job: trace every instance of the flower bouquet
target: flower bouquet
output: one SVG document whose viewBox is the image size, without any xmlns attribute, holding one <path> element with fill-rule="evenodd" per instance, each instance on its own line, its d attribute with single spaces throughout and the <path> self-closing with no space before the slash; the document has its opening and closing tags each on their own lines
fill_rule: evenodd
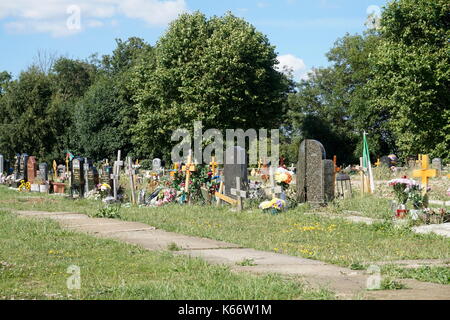
<svg viewBox="0 0 450 320">
<path fill-rule="evenodd" d="M 409 211 L 406 208 L 406 204 L 412 193 L 416 194 L 416 190 L 420 190 L 417 182 L 411 179 L 407 179 L 407 177 L 404 177 L 400 179 L 394 179 L 389 182 L 389 186 L 392 186 L 394 190 L 394 193 L 398 201 L 399 206 L 396 211 L 396 216 L 399 218 L 405 218 Z"/>
<path fill-rule="evenodd" d="M 279 167 L 276 171 L 274 175 L 275 181 L 282 187 L 284 191 L 288 189 L 290 184 L 291 184 L 293 175 L 293 172 L 290 171 L 282 167 Z"/>
<path fill-rule="evenodd" d="M 275 198 L 270 201 L 266 201 L 262 202 L 259 206 L 259 208 L 263 210 L 263 212 L 269 212 L 274 215 L 279 214 L 286 206 L 286 202 L 283 200 L 276 198 Z"/>
</svg>

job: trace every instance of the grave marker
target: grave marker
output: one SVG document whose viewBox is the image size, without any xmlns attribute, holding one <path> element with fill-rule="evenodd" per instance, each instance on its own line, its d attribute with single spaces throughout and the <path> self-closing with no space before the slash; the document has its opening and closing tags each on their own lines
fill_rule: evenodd
<svg viewBox="0 0 450 320">
<path fill-rule="evenodd" d="M 413 176 L 417 178 L 421 178 L 422 191 L 423 195 L 426 195 L 428 191 L 428 178 L 432 178 L 437 176 L 437 170 L 435 169 L 429 169 L 429 159 L 428 155 L 422 155 L 422 169 L 413 171 Z"/>
<path fill-rule="evenodd" d="M 27 164 L 27 169 L 26 167 L 27 173 L 27 178 L 29 183 L 33 184 L 35 179 L 36 179 L 37 173 L 37 164 L 36 159 L 34 156 L 30 156 L 28 159 Z"/>
<path fill-rule="evenodd" d="M 237 198 L 237 209 L 238 211 L 242 211 L 243 207 L 242 200 L 243 197 L 244 199 L 247 197 L 247 193 L 245 191 L 241 190 L 241 184 L 240 177 L 236 177 L 236 185 L 237 187 L 230 190 L 232 195 L 236 196 Z"/>
<path fill-rule="evenodd" d="M 437 170 L 438 174 L 440 175 L 443 169 L 442 160 L 441 158 L 436 158 L 432 160 L 432 168 Z"/>
<path fill-rule="evenodd" d="M 246 157 L 245 149 L 241 147 L 233 147 L 231 152 L 227 152 L 226 161 L 224 167 L 224 194 L 227 196 L 232 196 L 231 189 L 235 189 L 246 190 L 248 183 L 248 173 Z M 238 176 L 240 179 L 240 186 L 235 185 L 237 181 L 236 179 Z M 234 156 L 231 159 L 231 153 Z"/>
<path fill-rule="evenodd" d="M 112 173 L 111 178 L 113 181 L 113 190 L 114 200 L 116 200 L 117 202 L 118 196 L 119 180 L 121 167 L 123 166 L 123 161 L 121 161 L 121 150 L 119 150 L 118 153 L 117 159 L 114 163 L 113 174 Z"/>
<path fill-rule="evenodd" d="M 71 185 L 71 195 L 73 198 L 74 194 L 74 190 L 78 195 L 79 197 L 83 197 L 84 191 L 84 185 L 85 183 L 83 171 L 84 171 L 84 159 L 82 158 L 77 157 L 72 160 L 72 164 Z"/>
<path fill-rule="evenodd" d="M 136 204 L 135 190 L 134 179 L 135 171 L 133 168 L 132 160 L 131 157 L 128 157 L 127 160 L 127 167 L 129 176 L 131 192 L 131 196 L 132 204 Z"/>
<path fill-rule="evenodd" d="M 185 190 L 184 190 L 187 196 L 187 201 L 190 202 L 189 190 L 190 180 L 191 173 L 196 171 L 196 168 L 194 163 L 192 163 L 192 152 L 190 149 L 188 159 L 186 165 L 182 167 L 182 171 L 185 172 L 186 176 L 185 185 Z"/>
<path fill-rule="evenodd" d="M 39 177 L 44 181 L 48 181 L 48 164 L 46 163 L 40 163 L 39 166 Z"/>
</svg>

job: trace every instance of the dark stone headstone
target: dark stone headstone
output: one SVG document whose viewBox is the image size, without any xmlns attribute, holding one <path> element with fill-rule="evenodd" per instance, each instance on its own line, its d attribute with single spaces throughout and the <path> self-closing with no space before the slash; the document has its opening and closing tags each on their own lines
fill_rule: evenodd
<svg viewBox="0 0 450 320">
<path fill-rule="evenodd" d="M 46 163 L 40 163 L 39 166 L 39 176 L 42 180 L 47 181 L 48 181 L 48 164 Z"/>
<path fill-rule="evenodd" d="M 388 168 L 392 167 L 392 162 L 391 158 L 388 157 L 388 156 L 384 156 L 380 159 L 381 165 L 381 166 L 388 167 Z"/>
<path fill-rule="evenodd" d="M 19 160 L 19 168 L 18 175 L 16 180 L 27 180 L 27 171 L 28 155 L 26 154 L 21 154 Z"/>
<path fill-rule="evenodd" d="M 84 193 L 84 159 L 82 158 L 74 158 L 72 161 L 72 165 L 71 186 L 71 191 L 72 197 L 75 193 L 82 197 Z"/>
<path fill-rule="evenodd" d="M 28 159 L 27 164 L 27 180 L 32 184 L 33 184 L 36 178 L 37 174 L 37 164 L 36 159 L 34 156 L 30 156 Z"/>
<path fill-rule="evenodd" d="M 107 184 L 110 186 L 112 186 L 111 176 L 112 172 L 113 174 L 112 167 L 113 166 L 105 165 L 102 167 L 101 182 L 103 184 Z"/>
<path fill-rule="evenodd" d="M 247 190 L 248 182 L 248 173 L 245 148 L 237 147 L 233 147 L 233 151 L 234 157 L 229 157 L 230 154 L 227 154 L 226 160 L 224 166 L 224 178 L 225 194 L 233 199 L 237 199 L 237 197 L 232 195 L 231 189 L 237 189 L 236 181 L 236 177 L 240 178 L 240 185 L 238 189 L 243 190 Z"/>
<path fill-rule="evenodd" d="M 298 197 L 300 202 L 308 202 L 321 204 L 326 202 L 325 194 L 324 177 L 324 166 L 323 161 L 326 157 L 325 149 L 320 142 L 313 140 L 305 140 L 300 144 L 297 178 Z"/>
<path fill-rule="evenodd" d="M 335 197 L 335 166 L 333 161 L 331 160 L 323 160 L 324 170 L 324 183 L 325 201 L 328 202 L 333 201 Z"/>
<path fill-rule="evenodd" d="M 89 159 L 85 158 L 84 165 L 84 174 L 85 190 L 86 194 L 92 190 L 96 189 L 96 185 L 98 184 L 98 174 L 97 170 L 93 165 L 93 164 L 92 160 L 87 160 Z"/>
</svg>

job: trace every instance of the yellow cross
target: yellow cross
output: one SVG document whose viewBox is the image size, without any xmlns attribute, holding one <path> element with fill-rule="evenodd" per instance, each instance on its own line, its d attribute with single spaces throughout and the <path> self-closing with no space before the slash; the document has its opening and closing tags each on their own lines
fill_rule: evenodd
<svg viewBox="0 0 450 320">
<path fill-rule="evenodd" d="M 378 168 L 381 164 L 379 157 L 377 161 L 375 164 Z"/>
<path fill-rule="evenodd" d="M 216 161 L 215 157 L 212 157 L 212 162 L 211 160 L 210 164 L 212 171 L 213 177 L 216 176 L 216 169 L 218 165 L 218 163 Z"/>
<path fill-rule="evenodd" d="M 437 170 L 433 169 L 429 169 L 429 159 L 428 155 L 423 155 L 420 157 L 421 161 L 421 165 L 422 169 L 413 171 L 413 176 L 416 178 L 421 178 L 422 190 L 424 196 L 427 192 L 428 186 L 428 178 L 432 178 L 437 176 Z"/>
<path fill-rule="evenodd" d="M 55 182 L 57 179 L 57 165 L 55 159 L 53 162 L 54 179 Z"/>
</svg>

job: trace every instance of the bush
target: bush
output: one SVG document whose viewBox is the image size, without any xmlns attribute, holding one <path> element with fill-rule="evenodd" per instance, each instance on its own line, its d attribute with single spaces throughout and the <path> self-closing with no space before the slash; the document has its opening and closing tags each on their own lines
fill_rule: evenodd
<svg viewBox="0 0 450 320">
<path fill-rule="evenodd" d="M 107 218 L 116 219 L 121 218 L 120 207 L 121 206 L 107 206 L 102 208 L 101 208 L 92 216 L 99 218 Z"/>
</svg>

